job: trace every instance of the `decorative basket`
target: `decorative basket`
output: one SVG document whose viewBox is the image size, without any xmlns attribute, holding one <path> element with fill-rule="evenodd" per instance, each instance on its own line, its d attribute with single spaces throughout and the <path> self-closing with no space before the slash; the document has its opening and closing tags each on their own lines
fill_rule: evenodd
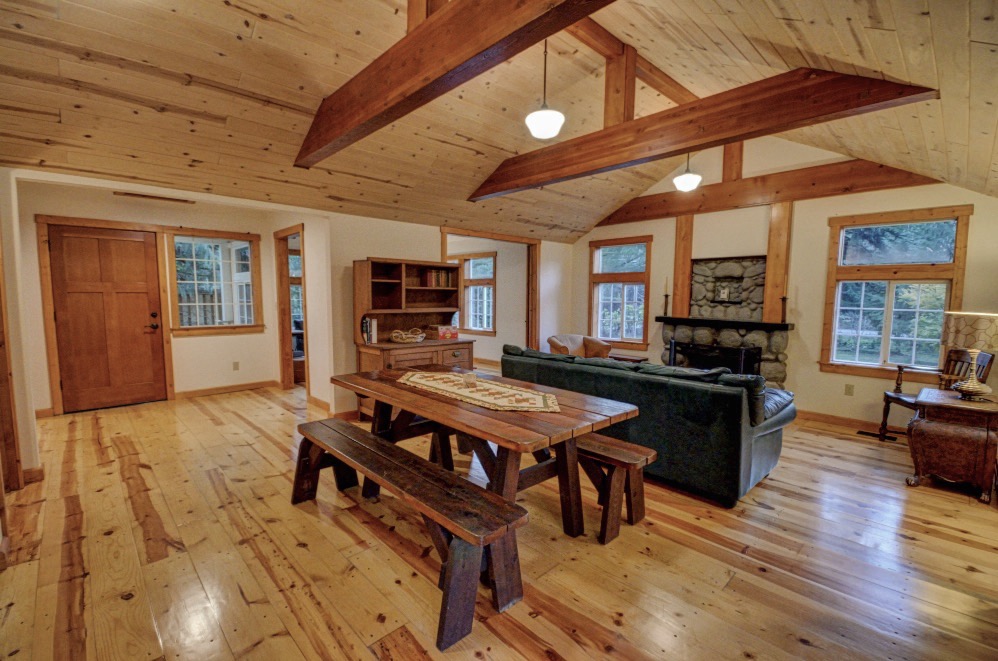
<svg viewBox="0 0 998 661">
<path fill-rule="evenodd" d="M 390 340 L 395 343 L 415 343 L 422 342 L 426 337 L 422 330 L 418 328 L 413 328 L 408 331 L 394 330 L 390 336 Z"/>
</svg>

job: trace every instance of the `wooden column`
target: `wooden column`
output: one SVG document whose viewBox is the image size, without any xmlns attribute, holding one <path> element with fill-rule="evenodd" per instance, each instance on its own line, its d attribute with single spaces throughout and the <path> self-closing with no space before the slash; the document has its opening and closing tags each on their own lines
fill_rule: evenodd
<svg viewBox="0 0 998 661">
<path fill-rule="evenodd" d="M 743 161 L 744 141 L 732 143 L 724 145 L 723 158 L 723 168 L 722 181 L 727 182 L 737 180 L 742 178 L 743 168 Z"/>
<path fill-rule="evenodd" d="M 780 202 L 772 205 L 767 251 L 766 273 L 764 291 L 763 322 L 780 323 L 785 321 L 782 317 L 782 297 L 786 295 L 788 279 L 792 228 L 793 202 Z"/>
<path fill-rule="evenodd" d="M 636 62 L 637 54 L 635 48 L 629 45 L 624 45 L 622 55 L 608 57 L 606 61 L 604 107 L 604 127 L 608 127 L 634 119 L 636 84 Z"/>
<path fill-rule="evenodd" d="M 449 0 L 408 0 L 407 13 L 407 32 L 411 32 L 413 29 L 445 4 Z"/>
<path fill-rule="evenodd" d="M 688 317 L 690 312 L 692 261 L 693 215 L 684 215 L 676 217 L 675 254 L 673 284 L 673 291 L 671 316 L 682 317 Z"/>
</svg>

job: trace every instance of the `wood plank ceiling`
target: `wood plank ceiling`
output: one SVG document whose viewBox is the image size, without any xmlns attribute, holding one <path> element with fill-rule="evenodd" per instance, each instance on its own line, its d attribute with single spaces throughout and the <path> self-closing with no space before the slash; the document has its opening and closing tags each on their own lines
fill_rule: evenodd
<svg viewBox="0 0 998 661">
<path fill-rule="evenodd" d="M 630 199 L 641 194 L 679 164 L 675 158 L 476 203 L 465 200 L 505 158 L 543 146 L 528 136 L 521 118 L 540 105 L 540 44 L 306 171 L 291 166 L 319 102 L 406 33 L 406 0 L 347 0 L 303 3 L 292 0 L 0 0 L 0 165 L 50 170 L 411 222 L 504 232 L 530 237 L 572 242 Z M 791 140 L 912 171 L 990 195 L 998 195 L 998 159 L 994 139 L 998 114 L 998 8 L 993 0 L 954 2 L 944 0 L 618 0 L 593 18 L 696 94 L 704 97 L 802 66 L 882 78 L 940 89 L 942 99 L 782 133 Z M 550 39 L 549 103 L 569 116 L 561 140 L 601 129 L 604 59 L 564 32 Z M 640 117 L 675 105 L 639 81 L 635 113 Z"/>
</svg>

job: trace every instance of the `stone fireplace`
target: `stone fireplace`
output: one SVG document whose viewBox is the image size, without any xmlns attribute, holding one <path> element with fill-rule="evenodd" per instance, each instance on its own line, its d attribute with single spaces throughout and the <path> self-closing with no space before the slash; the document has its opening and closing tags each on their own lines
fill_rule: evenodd
<svg viewBox="0 0 998 661">
<path fill-rule="evenodd" d="M 787 375 L 787 359 L 788 331 L 794 329 L 792 324 L 763 322 L 762 318 L 766 265 L 766 257 L 753 256 L 729 258 L 693 260 L 692 271 L 690 317 L 657 316 L 655 320 L 663 323 L 662 334 L 666 349 L 661 359 L 668 364 L 670 341 L 728 348 L 758 347 L 762 353 L 759 371 L 771 386 L 783 388 Z M 682 358 L 677 356 L 677 364 L 682 364 Z"/>
</svg>

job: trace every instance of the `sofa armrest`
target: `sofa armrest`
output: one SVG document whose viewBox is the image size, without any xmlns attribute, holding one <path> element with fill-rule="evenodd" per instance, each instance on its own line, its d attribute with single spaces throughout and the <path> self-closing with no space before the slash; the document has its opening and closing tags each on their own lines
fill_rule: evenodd
<svg viewBox="0 0 998 661">
<path fill-rule="evenodd" d="M 793 402 L 772 417 L 764 421 L 760 424 L 751 428 L 753 436 L 760 436 L 782 428 L 788 425 L 795 420 L 797 414 L 796 405 Z"/>
</svg>

